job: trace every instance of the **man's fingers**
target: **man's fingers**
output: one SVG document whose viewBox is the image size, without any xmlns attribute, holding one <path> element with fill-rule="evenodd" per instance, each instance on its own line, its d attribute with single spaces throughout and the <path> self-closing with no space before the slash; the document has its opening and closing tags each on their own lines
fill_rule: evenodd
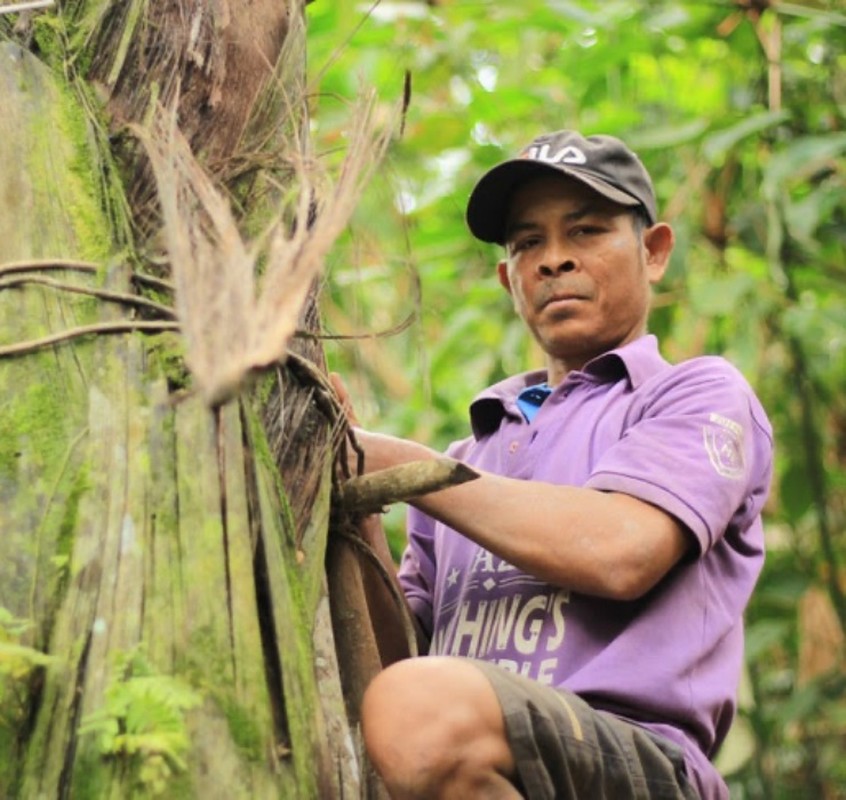
<svg viewBox="0 0 846 800">
<path fill-rule="evenodd" d="M 359 423 L 356 415 L 347 389 L 340 375 L 334 372 L 330 372 L 328 378 L 340 402 L 341 406 L 348 421 L 352 425 L 357 426 Z"/>
</svg>

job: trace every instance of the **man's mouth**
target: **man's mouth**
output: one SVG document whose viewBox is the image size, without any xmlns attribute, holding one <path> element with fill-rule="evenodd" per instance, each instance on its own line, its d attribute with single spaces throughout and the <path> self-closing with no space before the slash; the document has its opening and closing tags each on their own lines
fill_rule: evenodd
<svg viewBox="0 0 846 800">
<path fill-rule="evenodd" d="M 587 299 L 585 295 L 574 292 L 556 292 L 542 299 L 539 305 L 539 309 L 541 310 L 550 306 L 560 305 L 566 305 L 573 302 L 583 301 Z"/>
</svg>

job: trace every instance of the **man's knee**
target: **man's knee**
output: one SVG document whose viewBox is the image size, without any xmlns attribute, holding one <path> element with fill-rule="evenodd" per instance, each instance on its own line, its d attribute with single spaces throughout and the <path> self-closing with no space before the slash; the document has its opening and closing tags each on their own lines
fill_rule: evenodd
<svg viewBox="0 0 846 800">
<path fill-rule="evenodd" d="M 504 722 L 496 694 L 484 674 L 467 660 L 454 658 L 425 657 L 397 662 L 375 677 L 365 695 L 362 710 L 363 732 L 368 753 L 389 787 L 414 786 L 424 791 L 453 780 L 473 780 L 489 773 L 507 777 L 513 774 L 514 764 L 506 739 Z"/>
<path fill-rule="evenodd" d="M 501 716 L 496 696 L 484 676 L 464 660 L 450 658 L 424 657 L 401 661 L 392 665 L 375 677 L 365 693 L 362 711 L 362 717 L 365 740 L 369 747 L 395 746 L 404 750 L 449 750 L 452 743 L 464 741 L 466 737 L 482 734 L 492 727 L 497 728 L 497 715 Z"/>
</svg>

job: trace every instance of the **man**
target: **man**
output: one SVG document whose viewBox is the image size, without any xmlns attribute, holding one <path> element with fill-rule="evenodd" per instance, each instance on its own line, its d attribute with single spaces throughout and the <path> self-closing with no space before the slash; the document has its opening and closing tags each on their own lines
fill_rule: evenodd
<svg viewBox="0 0 846 800">
<path fill-rule="evenodd" d="M 367 750 L 393 798 L 728 798 L 726 786 L 711 762 L 732 721 L 743 648 L 742 614 L 763 563 L 761 513 L 770 481 L 772 430 L 755 396 L 738 372 L 720 357 L 702 357 L 673 367 L 662 359 L 646 327 L 652 286 L 664 275 L 673 245 L 673 229 L 658 220 L 652 182 L 638 158 L 618 139 L 561 131 L 536 138 L 517 158 L 498 165 L 482 177 L 470 196 L 466 219 L 474 236 L 506 248 L 497 276 L 546 356 L 546 370 L 511 377 L 481 393 L 471 405 L 472 436 L 451 446 L 449 454 L 481 472 L 477 480 L 423 496 L 412 504 L 400 578 L 407 600 L 430 641 L 429 656 L 397 662 L 378 675 L 367 690 L 361 711 Z M 413 442 L 357 430 L 368 472 L 438 454 Z"/>
</svg>

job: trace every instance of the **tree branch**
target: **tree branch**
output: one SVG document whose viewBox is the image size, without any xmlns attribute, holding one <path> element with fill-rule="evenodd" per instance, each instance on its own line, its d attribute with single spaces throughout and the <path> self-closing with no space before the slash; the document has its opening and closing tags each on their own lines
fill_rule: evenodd
<svg viewBox="0 0 846 800">
<path fill-rule="evenodd" d="M 479 473 L 462 463 L 445 457 L 429 461 L 415 461 L 347 480 L 340 488 L 340 503 L 352 517 L 380 512 L 387 506 L 397 502 L 404 502 L 416 497 L 470 481 L 479 477 Z"/>
</svg>

